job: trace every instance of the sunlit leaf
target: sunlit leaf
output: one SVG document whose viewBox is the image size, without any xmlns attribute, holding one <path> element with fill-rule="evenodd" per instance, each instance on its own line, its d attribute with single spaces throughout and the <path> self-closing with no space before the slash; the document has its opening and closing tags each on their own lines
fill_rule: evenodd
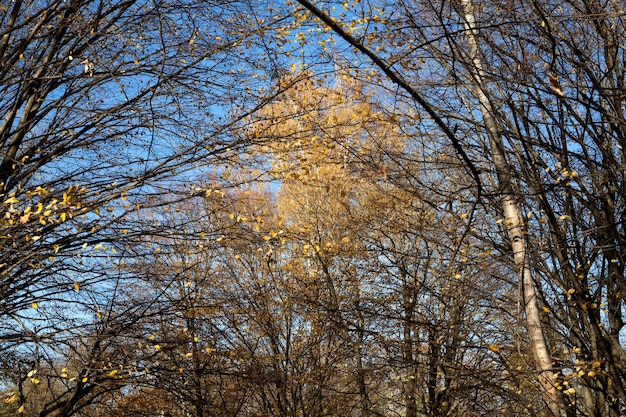
<svg viewBox="0 0 626 417">
<path fill-rule="evenodd" d="M 18 398 L 17 394 L 13 394 L 3 400 L 7 404 L 11 404 L 15 403 L 18 399 Z"/>
</svg>

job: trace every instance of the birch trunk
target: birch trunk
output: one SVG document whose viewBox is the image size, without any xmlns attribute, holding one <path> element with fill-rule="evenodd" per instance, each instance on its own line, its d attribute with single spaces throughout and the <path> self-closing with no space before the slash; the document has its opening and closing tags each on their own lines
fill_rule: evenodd
<svg viewBox="0 0 626 417">
<path fill-rule="evenodd" d="M 560 403 L 553 382 L 553 366 L 542 328 L 539 308 L 535 286 L 529 265 L 526 247 L 527 243 L 519 208 L 516 198 L 511 176 L 511 169 L 506 157 L 505 149 L 494 118 L 494 111 L 486 94 L 484 75 L 483 62 L 479 52 L 473 5 L 471 0 L 460 0 L 464 17 L 469 56 L 471 60 L 470 70 L 473 78 L 474 92 L 479 103 L 481 113 L 490 144 L 491 155 L 495 166 L 500 196 L 502 200 L 505 222 L 512 247 L 514 262 L 522 288 L 523 305 L 525 310 L 526 324 L 538 373 L 538 377 L 546 405 L 554 416 L 560 416 Z"/>
</svg>

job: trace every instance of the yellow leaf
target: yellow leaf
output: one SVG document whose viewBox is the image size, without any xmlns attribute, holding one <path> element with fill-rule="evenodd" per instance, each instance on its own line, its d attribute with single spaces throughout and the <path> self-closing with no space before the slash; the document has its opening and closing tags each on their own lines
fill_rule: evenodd
<svg viewBox="0 0 626 417">
<path fill-rule="evenodd" d="M 16 394 L 14 394 L 4 400 L 5 403 L 7 404 L 11 404 L 17 401 L 18 397 Z"/>
<path fill-rule="evenodd" d="M 110 378 L 111 377 L 115 377 L 117 375 L 118 371 L 119 370 L 115 369 L 113 370 L 108 374 Z"/>
<path fill-rule="evenodd" d="M 85 383 L 89 380 L 87 379 L 89 378 L 86 377 L 82 378 L 81 382 L 84 383 Z"/>
<path fill-rule="evenodd" d="M 157 351 L 161 349 L 160 345 L 155 345 L 153 346 L 156 351 L 157 349 Z"/>
<path fill-rule="evenodd" d="M 18 412 L 20 414 L 24 413 L 25 412 L 25 408 L 23 404 L 22 406 L 19 407 Z"/>
<path fill-rule="evenodd" d="M 27 377 L 30 378 L 31 378 L 38 372 L 36 371 L 38 370 L 34 369 L 32 370 L 27 373 Z"/>
<path fill-rule="evenodd" d="M 65 222 L 66 220 L 67 215 L 66 214 L 64 211 L 63 213 L 61 213 L 60 217 L 61 221 Z"/>
<path fill-rule="evenodd" d="M 235 218 L 235 214 L 233 213 L 232 212 L 229 216 L 230 219 L 234 219 Z"/>
<path fill-rule="evenodd" d="M 34 301 L 31 305 L 32 308 L 34 309 L 38 309 L 38 304 L 35 302 Z"/>
<path fill-rule="evenodd" d="M 94 250 L 99 250 L 101 249 L 103 245 L 100 243 L 94 246 Z"/>
<path fill-rule="evenodd" d="M 498 352 L 499 351 L 499 347 L 496 345 L 490 345 L 489 348 L 491 350 L 494 352 Z"/>
<path fill-rule="evenodd" d="M 80 289 L 80 287 L 81 283 L 77 281 L 77 282 L 74 283 L 73 288 L 74 290 L 78 292 Z"/>
<path fill-rule="evenodd" d="M 542 308 L 545 313 L 546 311 L 546 313 L 550 312 L 550 309 L 548 307 L 544 306 Z"/>
<path fill-rule="evenodd" d="M 190 352 L 189 352 L 185 354 L 186 359 L 187 358 L 190 358 L 194 355 Z"/>
<path fill-rule="evenodd" d="M 459 216 L 461 217 L 459 218 L 464 219 L 468 217 L 468 213 L 464 213 Z"/>
</svg>

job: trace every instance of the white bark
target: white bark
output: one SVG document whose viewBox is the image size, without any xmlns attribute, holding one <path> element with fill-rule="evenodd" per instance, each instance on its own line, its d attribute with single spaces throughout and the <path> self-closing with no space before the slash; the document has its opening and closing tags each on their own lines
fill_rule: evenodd
<svg viewBox="0 0 626 417">
<path fill-rule="evenodd" d="M 494 111 L 486 93 L 483 61 L 479 51 L 473 5 L 471 0 L 460 0 L 464 17 L 469 56 L 471 60 L 471 74 L 473 78 L 475 94 L 480 106 L 480 110 L 490 143 L 491 154 L 496 171 L 500 195 L 502 199 L 505 222 L 512 247 L 514 263 L 523 287 L 522 293 L 526 319 L 526 324 L 538 373 L 538 377 L 546 404 L 554 416 L 560 416 L 560 403 L 553 382 L 553 365 L 543 333 L 536 291 L 528 261 L 526 245 L 527 241 L 511 177 L 511 169 L 506 157 L 505 149 L 494 118 Z"/>
</svg>

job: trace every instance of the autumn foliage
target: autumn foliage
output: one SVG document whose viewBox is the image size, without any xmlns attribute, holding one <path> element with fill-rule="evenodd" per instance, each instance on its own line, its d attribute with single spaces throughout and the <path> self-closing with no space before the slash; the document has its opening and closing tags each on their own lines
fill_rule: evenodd
<svg viewBox="0 0 626 417">
<path fill-rule="evenodd" d="M 15 0 L 0 8 L 0 416 L 326 417 L 515 416 L 618 416 L 626 414 L 624 308 L 626 256 L 624 162 L 626 142 L 623 7 L 616 2 L 550 2 L 458 0 L 450 2 L 322 1 L 257 1 Z"/>
</svg>

